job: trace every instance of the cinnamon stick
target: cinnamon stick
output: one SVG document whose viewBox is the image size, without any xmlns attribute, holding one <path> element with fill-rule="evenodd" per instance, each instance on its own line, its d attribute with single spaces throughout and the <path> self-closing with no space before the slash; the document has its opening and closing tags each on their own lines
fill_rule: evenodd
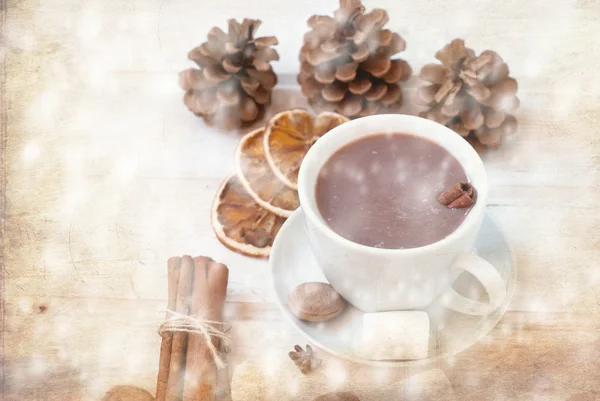
<svg viewBox="0 0 600 401">
<path fill-rule="evenodd" d="M 191 314 L 198 319 L 221 322 L 224 303 L 226 296 L 228 277 L 228 268 L 224 265 L 204 257 L 194 258 L 195 272 L 192 301 Z M 214 401 L 217 382 L 217 369 L 212 355 L 207 345 L 207 341 L 211 341 L 218 350 L 220 345 L 220 340 L 216 338 L 207 339 L 202 336 L 195 334 L 189 337 L 187 353 L 186 379 L 183 396 L 183 401 Z"/>
<path fill-rule="evenodd" d="M 165 401 L 168 376 L 170 363 L 172 342 L 173 338 L 173 333 L 165 333 L 162 337 L 159 360 L 156 394 L 156 401 Z M 181 257 L 172 257 L 167 260 L 168 270 L 168 294 L 167 309 L 172 312 L 176 307 L 176 302 L 179 280 L 181 261 Z M 165 318 L 166 319 L 170 318 L 170 312 L 166 311 Z"/>
<path fill-rule="evenodd" d="M 224 368 L 217 371 L 216 387 L 215 392 L 215 401 L 232 401 L 231 390 L 230 376 L 229 369 L 229 365 Z M 222 342 L 221 344 L 220 351 L 225 352 Z"/>
<path fill-rule="evenodd" d="M 223 322 L 223 310 L 226 298 L 229 270 L 225 265 L 211 260 L 208 277 L 211 304 L 210 302 L 207 318 L 212 321 Z M 205 389 L 201 387 L 199 392 L 199 396 L 196 401 L 213 401 L 216 393 L 218 383 L 217 378 L 217 369 L 208 348 L 206 341 L 201 342 L 201 349 L 204 353 L 210 355 L 208 360 L 213 361 L 213 365 L 205 365 L 200 377 L 207 378 Z M 210 339 L 217 349 L 221 349 L 221 340 L 217 338 Z M 224 329 L 223 324 L 221 324 L 220 330 Z"/>
<path fill-rule="evenodd" d="M 209 292 L 208 273 L 210 258 L 204 257 L 194 257 L 194 280 L 192 292 L 192 302 L 190 315 L 198 319 L 207 319 L 201 314 L 209 307 Z M 183 400 L 188 401 L 194 400 L 200 384 L 200 364 L 205 364 L 209 363 L 200 352 L 200 342 L 205 340 L 199 336 L 195 334 L 190 336 L 187 349 L 188 361 L 186 368 L 186 381 L 184 385 Z"/>
<path fill-rule="evenodd" d="M 173 336 L 168 376 L 165 401 L 181 401 L 183 392 L 185 367 L 188 336 L 187 332 L 174 332 Z M 178 289 L 176 300 L 176 312 L 181 314 L 188 315 L 190 310 L 191 292 L 194 273 L 194 264 L 192 258 L 188 255 L 183 255 L 181 262 Z"/>
<path fill-rule="evenodd" d="M 449 208 L 453 209 L 468 208 L 472 206 L 476 201 L 477 194 L 475 188 L 469 182 L 459 181 L 452 187 L 439 194 L 438 201 Z"/>
</svg>

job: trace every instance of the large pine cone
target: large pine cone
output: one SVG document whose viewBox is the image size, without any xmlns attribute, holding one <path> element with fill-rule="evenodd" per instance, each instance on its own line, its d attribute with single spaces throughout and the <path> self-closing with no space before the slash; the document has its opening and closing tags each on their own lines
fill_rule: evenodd
<svg viewBox="0 0 600 401">
<path fill-rule="evenodd" d="M 466 48 L 462 39 L 455 39 L 434 56 L 443 64 L 430 64 L 423 66 L 419 77 L 432 84 L 419 89 L 420 100 L 428 106 L 428 110 L 420 115 L 445 125 L 465 137 L 480 153 L 485 147 L 496 148 L 501 144 L 503 135 L 515 133 L 518 123 L 511 113 L 519 107 L 519 100 L 516 96 L 517 88 L 517 81 L 509 76 L 509 69 L 507 65 L 497 53 L 487 50 L 477 57 L 472 49 Z"/>
<path fill-rule="evenodd" d="M 261 22 L 260 20 L 244 19 L 241 24 L 231 18 L 228 22 L 228 34 L 216 26 L 209 32 L 207 41 L 189 52 L 188 58 L 196 62 L 200 69 L 189 68 L 179 74 L 180 86 L 185 90 L 184 103 L 195 114 L 202 117 L 210 125 L 233 128 L 256 121 L 263 115 L 265 107 L 270 101 L 270 92 L 277 82 L 277 78 L 269 62 L 280 59 L 278 53 L 270 47 L 279 43 L 275 37 L 253 38 Z"/>
<path fill-rule="evenodd" d="M 401 105 L 402 93 L 398 82 L 407 80 L 411 74 L 411 69 L 407 62 L 399 59 L 391 60 L 392 56 L 404 50 L 407 45 L 400 35 L 382 27 L 388 22 L 388 16 L 385 10 L 375 9 L 367 14 L 360 0 L 340 0 L 340 8 L 334 12 L 334 17 L 314 15 L 307 21 L 312 30 L 304 35 L 304 44 L 300 52 L 301 70 L 297 78 L 303 93 L 317 110 L 335 111 L 348 117 L 355 117 L 373 114 L 395 105 Z"/>
</svg>

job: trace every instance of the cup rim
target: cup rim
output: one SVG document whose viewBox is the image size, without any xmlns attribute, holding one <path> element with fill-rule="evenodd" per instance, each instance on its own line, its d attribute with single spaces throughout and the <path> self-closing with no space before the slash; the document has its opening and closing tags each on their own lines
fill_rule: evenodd
<svg viewBox="0 0 600 401">
<path fill-rule="evenodd" d="M 417 116 L 402 114 L 382 114 L 359 118 L 345 123 L 334 128 L 318 140 L 305 155 L 299 171 L 298 184 L 298 192 L 300 205 L 306 217 L 322 232 L 341 245 L 356 251 L 370 252 L 382 255 L 414 254 L 429 251 L 434 252 L 445 247 L 450 243 L 468 233 L 478 222 L 484 210 L 487 198 L 488 189 L 487 176 L 482 160 L 470 144 L 461 136 L 447 127 L 434 121 Z M 477 192 L 477 201 L 458 228 L 447 236 L 436 242 L 418 247 L 408 248 L 377 248 L 357 243 L 343 237 L 337 233 L 320 217 L 320 213 L 317 208 L 305 207 L 311 203 L 308 198 L 308 190 L 314 190 L 314 185 L 307 181 L 307 167 L 321 150 L 327 146 L 329 141 L 335 136 L 343 135 L 358 124 L 363 124 L 365 119 L 376 120 L 394 120 L 398 124 L 412 120 L 424 127 L 418 131 L 433 130 L 444 131 L 462 152 L 466 152 L 473 161 L 477 169 L 482 171 L 482 177 Z M 363 134 L 353 140 L 377 133 L 367 131 Z M 445 150 L 455 156 L 454 152 L 444 147 Z M 422 136 L 417 133 L 410 132 L 411 135 Z M 397 132 L 402 133 L 401 127 Z M 444 146 L 436 142 L 440 146 Z"/>
</svg>

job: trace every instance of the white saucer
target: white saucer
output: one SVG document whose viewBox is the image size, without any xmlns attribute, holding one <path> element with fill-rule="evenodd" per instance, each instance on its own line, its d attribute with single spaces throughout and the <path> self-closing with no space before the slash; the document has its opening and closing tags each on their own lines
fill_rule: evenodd
<svg viewBox="0 0 600 401">
<path fill-rule="evenodd" d="M 296 286 L 304 282 L 315 281 L 328 282 L 312 256 L 305 233 L 303 213 L 300 208 L 289 217 L 280 230 L 273 245 L 269 262 L 277 303 L 286 319 L 301 331 L 311 343 L 335 355 L 356 361 L 385 366 L 401 366 L 427 363 L 437 358 L 451 356 L 469 347 L 491 330 L 503 315 L 512 295 L 516 277 L 516 269 L 512 254 L 506 241 L 494 221 L 486 214 L 476 244 L 476 253 L 488 261 L 496 268 L 506 284 L 506 298 L 502 306 L 487 316 L 468 316 L 444 308 L 434 303 L 424 311 L 430 316 L 429 350 L 427 358 L 413 361 L 399 360 L 376 361 L 363 359 L 355 353 L 361 337 L 363 312 L 348 304 L 345 310 L 335 318 L 321 323 L 301 321 L 293 315 L 287 305 L 288 294 Z M 453 286 L 455 290 L 465 296 L 484 301 L 487 295 L 479 283 L 469 273 L 462 273 Z"/>
</svg>

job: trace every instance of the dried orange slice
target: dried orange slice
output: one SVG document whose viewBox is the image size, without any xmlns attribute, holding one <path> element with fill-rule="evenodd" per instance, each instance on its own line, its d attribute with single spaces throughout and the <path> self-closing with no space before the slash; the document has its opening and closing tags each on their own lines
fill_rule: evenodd
<svg viewBox="0 0 600 401">
<path fill-rule="evenodd" d="M 285 219 L 270 212 L 260 207 L 247 192 L 237 176 L 233 175 L 226 179 L 219 188 L 212 206 L 211 215 L 212 226 L 218 239 L 227 247 L 248 256 L 259 257 L 268 257 L 274 240 Z"/>
<path fill-rule="evenodd" d="M 267 125 L 264 137 L 264 149 L 267 160 L 275 175 L 288 187 L 297 190 L 297 181 L 299 169 L 304 157 L 312 145 L 323 135 L 335 127 L 349 121 L 345 116 L 330 112 L 321 113 L 316 118 L 306 111 L 301 109 L 295 109 L 282 112 L 274 116 Z"/>
<path fill-rule="evenodd" d="M 249 133 L 242 138 L 235 152 L 235 160 L 236 172 L 241 183 L 252 198 L 263 208 L 281 217 L 289 217 L 294 210 L 299 206 L 299 201 L 297 191 L 291 189 L 282 183 L 273 172 L 265 156 L 263 142 L 265 130 L 262 128 Z"/>
</svg>

